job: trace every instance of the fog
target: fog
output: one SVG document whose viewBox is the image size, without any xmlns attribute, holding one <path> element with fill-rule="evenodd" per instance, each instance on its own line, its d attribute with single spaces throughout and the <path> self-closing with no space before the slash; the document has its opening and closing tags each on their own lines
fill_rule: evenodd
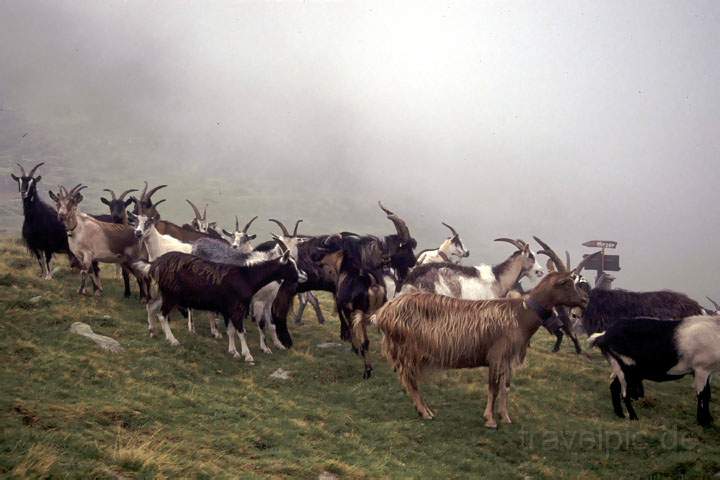
<svg viewBox="0 0 720 480">
<path fill-rule="evenodd" d="M 671 287 L 703 301 L 705 295 L 720 297 L 717 194 L 720 151 L 720 5 L 716 2 L 507 2 L 349 3 L 141 2 L 15 1 L 0 2 L 0 166 L 8 173 L 16 163 L 46 162 L 43 179 L 46 189 L 60 182 L 90 184 L 85 209 L 100 212 L 99 196 L 103 187 L 124 190 L 147 178 L 152 184 L 167 183 L 167 217 L 181 221 L 191 213 L 183 200 L 189 192 L 212 206 L 223 226 L 231 225 L 232 215 L 305 219 L 304 228 L 315 233 L 344 230 L 381 234 L 393 229 L 375 205 L 379 199 L 406 219 L 421 248 L 434 248 L 447 236 L 441 220 L 454 225 L 473 254 L 467 263 L 497 263 L 510 253 L 509 246 L 491 241 L 500 235 L 530 239 L 533 233 L 576 258 L 591 251 L 579 245 L 589 239 L 618 240 L 622 267 L 614 286 L 639 290 Z M 272 225 L 258 222 L 258 232 L 268 233 Z"/>
</svg>

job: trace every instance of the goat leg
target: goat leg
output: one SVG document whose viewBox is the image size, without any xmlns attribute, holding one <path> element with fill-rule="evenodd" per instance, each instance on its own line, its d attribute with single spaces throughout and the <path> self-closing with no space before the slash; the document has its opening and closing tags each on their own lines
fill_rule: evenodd
<svg viewBox="0 0 720 480">
<path fill-rule="evenodd" d="M 563 339 L 563 332 L 559 329 L 555 332 L 556 340 L 556 341 L 552 349 L 552 353 L 557 353 L 560 349 Z"/>
<path fill-rule="evenodd" d="M 298 303 L 298 309 L 295 315 L 294 320 L 294 325 L 303 325 L 302 319 L 304 311 L 308 302 L 308 298 L 306 293 L 301 293 L 297 295 Z"/>
<path fill-rule="evenodd" d="M 621 385 L 619 380 L 616 376 L 610 384 L 610 390 L 612 403 L 614 411 L 617 416 L 621 418 L 625 418 L 624 412 L 622 407 L 621 398 Z"/>
<path fill-rule="evenodd" d="M 697 421 L 700 426 L 708 426 L 714 421 L 709 409 L 710 397 L 710 377 L 709 372 L 702 370 L 696 370 L 695 373 L 695 381 L 694 381 L 698 404 L 697 405 Z"/>
<path fill-rule="evenodd" d="M 122 266 L 122 270 L 121 270 L 124 288 L 124 298 L 129 298 L 131 295 L 130 284 L 128 267 Z"/>
<path fill-rule="evenodd" d="M 417 381 L 417 374 L 413 369 L 400 364 L 397 369 L 398 376 L 401 384 L 411 398 L 419 415 L 424 419 L 434 419 L 435 414 L 424 401 L 418 388 Z"/>
<path fill-rule="evenodd" d="M 307 292 L 307 301 L 312 305 L 319 323 L 320 324 L 325 324 L 325 319 L 323 314 L 318 300 L 316 296 L 311 292 Z"/>
</svg>

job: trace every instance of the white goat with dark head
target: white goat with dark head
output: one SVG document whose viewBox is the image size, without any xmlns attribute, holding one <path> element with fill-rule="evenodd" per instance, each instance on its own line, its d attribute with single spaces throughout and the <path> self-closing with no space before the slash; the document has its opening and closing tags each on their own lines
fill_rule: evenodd
<svg viewBox="0 0 720 480">
<path fill-rule="evenodd" d="M 402 287 L 401 293 L 416 291 L 426 291 L 458 298 L 477 300 L 491 299 L 504 297 L 515 285 L 520 279 L 527 276 L 533 279 L 542 277 L 545 273 L 543 268 L 538 262 L 536 256 L 530 249 L 529 245 L 523 241 L 506 238 L 499 238 L 494 241 L 510 243 L 518 249 L 503 262 L 494 266 L 484 264 L 472 267 L 467 267 L 450 263 L 431 263 L 418 266 L 411 271 Z"/>
<path fill-rule="evenodd" d="M 231 241 L 231 247 L 245 253 L 251 252 L 254 248 L 251 242 L 256 238 L 256 234 L 249 235 L 248 232 L 251 225 L 258 217 L 258 216 L 253 217 L 245 226 L 241 231 L 238 218 L 239 217 L 235 216 L 235 228 L 234 232 L 230 232 L 222 228 L 222 233 Z"/>
<path fill-rule="evenodd" d="M 416 264 L 419 265 L 430 263 L 436 263 L 449 262 L 459 264 L 463 258 L 469 257 L 470 252 L 464 245 L 459 235 L 453 227 L 443 222 L 440 222 L 451 231 L 452 235 L 443 241 L 439 248 L 423 251 L 418 255 Z"/>
</svg>

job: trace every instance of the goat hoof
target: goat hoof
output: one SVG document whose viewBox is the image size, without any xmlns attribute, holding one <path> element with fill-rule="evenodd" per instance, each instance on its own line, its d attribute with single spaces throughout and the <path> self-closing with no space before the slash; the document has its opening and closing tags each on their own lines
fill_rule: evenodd
<svg viewBox="0 0 720 480">
<path fill-rule="evenodd" d="M 211 335 L 216 339 L 222 339 L 223 337 L 222 333 L 218 332 L 215 332 Z"/>
<path fill-rule="evenodd" d="M 428 410 L 427 410 L 423 412 L 418 412 L 421 417 L 425 420 L 430 420 L 434 419 L 434 414 Z"/>
<path fill-rule="evenodd" d="M 264 347 L 266 348 L 261 348 L 261 351 L 266 354 L 272 354 L 271 348 L 270 350 L 268 347 Z"/>
<path fill-rule="evenodd" d="M 497 423 L 493 420 L 487 420 L 485 423 L 485 427 L 491 429 L 497 430 L 498 428 L 498 427 Z"/>
<path fill-rule="evenodd" d="M 246 356 L 244 359 L 245 362 L 249 365 L 254 365 L 254 358 L 251 356 Z"/>
<path fill-rule="evenodd" d="M 501 421 L 506 424 L 512 424 L 512 422 L 509 416 L 506 416 L 502 418 Z"/>
<path fill-rule="evenodd" d="M 172 340 L 174 341 L 170 341 L 170 345 L 174 347 L 176 347 L 180 346 L 180 342 L 176 340 Z"/>
<path fill-rule="evenodd" d="M 234 352 L 230 351 L 229 353 L 232 355 L 233 359 L 240 359 L 241 356 L 238 351 Z"/>
</svg>

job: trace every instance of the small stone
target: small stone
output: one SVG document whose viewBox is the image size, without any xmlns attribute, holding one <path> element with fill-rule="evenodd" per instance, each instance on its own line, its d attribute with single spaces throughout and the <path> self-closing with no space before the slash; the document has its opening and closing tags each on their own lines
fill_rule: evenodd
<svg viewBox="0 0 720 480">
<path fill-rule="evenodd" d="M 274 378 L 282 380 L 286 380 L 290 379 L 290 372 L 285 370 L 281 368 L 278 368 L 277 370 L 273 372 L 270 376 L 270 378 Z"/>
<path fill-rule="evenodd" d="M 319 474 L 318 479 L 319 480 L 336 480 L 340 477 L 332 473 L 325 471 L 324 471 Z"/>
<path fill-rule="evenodd" d="M 74 322 L 70 328 L 71 332 L 88 338 L 94 341 L 101 349 L 114 353 L 119 353 L 125 351 L 118 341 L 112 338 L 94 333 L 90 326 L 81 322 Z"/>
<path fill-rule="evenodd" d="M 39 296 L 35 296 L 29 299 L 29 303 L 33 304 L 37 304 L 42 298 L 42 296 L 38 295 Z"/>
<path fill-rule="evenodd" d="M 110 320 L 111 318 L 111 316 L 106 314 L 107 315 L 103 315 L 102 318 L 102 319 L 106 320 Z"/>
<path fill-rule="evenodd" d="M 317 346 L 317 347 L 322 349 L 333 348 L 340 348 L 344 345 L 343 344 L 336 342 L 326 342 L 315 345 Z"/>
</svg>

